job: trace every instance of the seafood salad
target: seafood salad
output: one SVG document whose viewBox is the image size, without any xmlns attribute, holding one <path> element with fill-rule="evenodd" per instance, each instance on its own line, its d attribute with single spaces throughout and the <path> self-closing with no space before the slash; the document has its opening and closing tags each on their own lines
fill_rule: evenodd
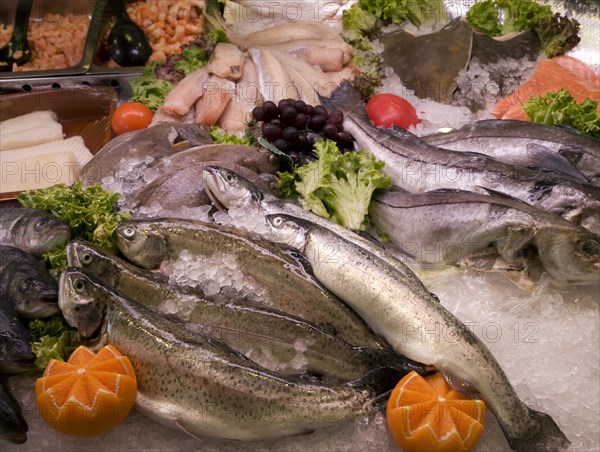
<svg viewBox="0 0 600 452">
<path fill-rule="evenodd" d="M 600 357 L 600 88 L 597 8 L 575 2 L 490 0 L 455 4 L 439 0 L 276 3 L 236 0 L 206 7 L 206 33 L 186 42 L 179 53 L 151 64 L 132 84 L 132 99 L 152 113 L 151 123 L 117 135 L 84 165 L 76 182 L 18 193 L 19 207 L 0 207 L 0 350 L 0 445 L 8 450 L 68 449 L 275 450 L 431 450 L 532 451 L 600 450 Z M 124 420 L 109 428 L 100 412 L 116 408 L 124 390 L 135 408 L 114 416 Z M 107 353 L 129 363 L 125 373 L 136 380 L 133 389 L 118 388 L 119 374 Z M 76 423 L 84 421 L 87 438 L 60 432 L 77 432 Z M 85 354 L 92 364 L 76 367 Z"/>
</svg>

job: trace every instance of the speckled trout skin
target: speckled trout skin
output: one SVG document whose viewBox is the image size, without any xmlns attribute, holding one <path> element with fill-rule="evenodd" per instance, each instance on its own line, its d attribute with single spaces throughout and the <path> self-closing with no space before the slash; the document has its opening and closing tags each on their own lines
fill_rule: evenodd
<svg viewBox="0 0 600 452">
<path fill-rule="evenodd" d="M 129 357 L 136 373 L 138 389 L 137 406 L 144 414 L 165 425 L 181 429 L 195 437 L 202 435 L 246 441 L 255 441 L 303 433 L 370 413 L 383 407 L 390 391 L 397 382 L 398 372 L 388 369 L 380 369 L 354 382 L 324 384 L 299 378 L 279 376 L 255 364 L 234 351 L 222 342 L 191 332 L 179 323 L 168 320 L 145 307 L 122 296 L 79 269 L 68 268 L 61 275 L 60 306 L 69 324 L 79 329 L 81 334 L 92 339 L 101 324 L 99 347 L 106 343 L 112 344 Z"/>
<path fill-rule="evenodd" d="M 500 366 L 485 345 L 463 324 L 441 305 L 424 286 L 406 278 L 389 265 L 327 229 L 304 220 L 285 215 L 266 215 L 271 228 L 273 240 L 293 246 L 306 255 L 312 265 L 315 276 L 328 288 L 354 308 L 375 331 L 387 339 L 394 349 L 417 361 L 431 365 L 444 374 L 450 384 L 460 392 L 475 394 L 483 399 L 496 416 L 511 447 L 518 451 L 560 451 L 570 443 L 550 416 L 527 407 L 518 397 Z"/>
<path fill-rule="evenodd" d="M 371 371 L 383 367 L 392 367 L 405 374 L 413 370 L 424 374 L 423 366 L 406 359 L 392 350 L 352 346 L 323 331 L 316 325 L 276 311 L 246 304 L 236 304 L 236 299 L 230 302 L 212 303 L 196 293 L 178 291 L 169 286 L 169 279 L 163 275 L 136 267 L 114 256 L 109 255 L 93 245 L 78 241 L 71 241 L 67 247 L 68 266 L 86 269 L 103 283 L 135 301 L 154 309 L 166 305 L 176 305 L 181 299 L 185 300 L 185 306 L 190 306 L 174 313 L 190 329 L 221 340 L 250 359 L 262 350 L 266 350 L 274 358 L 259 361 L 266 367 L 281 374 L 296 375 L 306 372 L 317 375 L 331 377 L 346 381 L 359 378 Z M 298 353 L 297 347 L 306 347 L 301 353 L 301 361 L 306 363 L 298 368 L 293 366 L 293 361 Z"/>
<path fill-rule="evenodd" d="M 145 268 L 156 268 L 162 261 L 176 259 L 184 249 L 196 256 L 211 257 L 218 255 L 234 255 L 241 272 L 254 280 L 258 286 L 264 289 L 268 298 L 264 303 L 266 307 L 272 308 L 331 329 L 336 337 L 352 345 L 381 347 L 379 340 L 356 313 L 316 281 L 302 262 L 294 257 L 295 251 L 234 228 L 198 221 L 174 219 L 156 219 L 152 220 L 133 220 L 121 222 L 115 232 L 117 246 L 127 259 Z"/>
</svg>

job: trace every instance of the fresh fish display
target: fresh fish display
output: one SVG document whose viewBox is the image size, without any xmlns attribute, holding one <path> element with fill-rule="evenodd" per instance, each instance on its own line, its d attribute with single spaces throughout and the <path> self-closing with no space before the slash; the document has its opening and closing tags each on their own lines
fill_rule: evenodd
<svg viewBox="0 0 600 452">
<path fill-rule="evenodd" d="M 176 151 L 213 142 L 207 127 L 197 124 L 181 124 L 169 122 L 164 122 L 148 128 L 122 134 L 112 140 L 101 149 L 88 164 L 84 166 L 78 179 L 87 187 L 101 182 L 103 178 L 116 175 L 119 170 L 127 170 L 124 164 L 131 165 L 130 160 L 138 159 L 141 163 L 146 160 L 151 160 L 170 155 Z"/>
<path fill-rule="evenodd" d="M 85 268 L 100 281 L 129 298 L 146 306 L 177 317 L 192 330 L 223 341 L 240 353 L 260 363 L 271 370 L 286 374 L 310 373 L 321 376 L 327 376 L 347 381 L 359 378 L 369 372 L 381 367 L 392 367 L 404 372 L 415 370 L 422 373 L 423 368 L 388 349 L 354 347 L 325 332 L 316 325 L 295 317 L 252 304 L 238 304 L 235 299 L 225 303 L 205 299 L 201 294 L 174 288 L 169 279 L 161 274 L 138 268 L 114 256 L 110 256 L 92 245 L 77 240 L 68 244 L 68 265 Z"/>
<path fill-rule="evenodd" d="M 154 219 L 149 221 L 133 220 L 121 222 L 115 232 L 117 246 L 127 259 L 136 264 L 149 269 L 155 268 L 164 261 L 177 259 L 184 250 L 203 260 L 213 257 L 224 259 L 228 256 L 234 256 L 238 267 L 242 274 L 252 280 L 256 289 L 265 291 L 264 305 L 330 328 L 335 336 L 353 345 L 378 347 L 379 343 L 359 316 L 317 282 L 303 263 L 295 258 L 292 250 L 248 234 L 238 229 L 197 221 L 178 219 Z"/>
<path fill-rule="evenodd" d="M 406 275 L 410 278 L 413 273 L 403 262 L 384 249 L 383 245 L 376 244 L 372 241 L 313 213 L 292 202 L 277 197 L 263 191 L 251 182 L 228 169 L 216 166 L 208 166 L 203 174 L 203 178 L 206 190 L 214 205 L 220 210 L 235 209 L 247 209 L 249 213 L 256 214 L 263 216 L 267 214 L 284 213 L 316 223 L 331 230 L 376 256 Z"/>
<path fill-rule="evenodd" d="M 32 338 L 29 332 L 22 323 L 12 308 L 4 304 L 0 304 L 0 374 L 13 373 L 18 373 L 32 369 L 36 358 L 29 344 Z"/>
<path fill-rule="evenodd" d="M 48 212 L 42 210 L 17 207 L 13 208 L 4 208 L 0 209 L 0 244 L 13 246 L 19 248 L 28 253 L 39 255 L 43 254 L 51 250 L 61 243 L 67 242 L 71 238 L 70 227 Z"/>
<path fill-rule="evenodd" d="M 22 444 L 26 442 L 27 436 L 28 426 L 22 414 L 20 405 L 8 389 L 5 382 L 0 380 L 0 440 L 16 444 Z"/>
<path fill-rule="evenodd" d="M 394 349 L 419 362 L 431 365 L 444 374 L 450 384 L 460 392 L 474 394 L 483 399 L 496 416 L 511 447 L 518 451 L 541 451 L 560 450 L 570 443 L 550 416 L 531 409 L 519 399 L 499 364 L 484 344 L 463 324 L 441 305 L 437 299 L 415 278 L 409 278 L 381 260 L 340 236 L 316 224 L 286 215 L 266 215 L 271 228 L 270 239 L 295 247 L 309 259 L 316 277 L 326 286 L 355 309 L 377 333 L 387 339 Z M 319 252 L 326 246 L 333 250 L 335 259 L 319 259 Z"/>
<path fill-rule="evenodd" d="M 255 364 L 221 342 L 190 331 L 179 323 L 168 320 L 147 308 L 124 297 L 78 269 L 68 269 L 61 274 L 60 306 L 68 322 L 79 330 L 82 335 L 94 340 L 97 331 L 100 345 L 111 343 L 130 359 L 136 372 L 138 392 L 136 401 L 138 409 L 151 418 L 166 425 L 180 429 L 193 436 L 203 435 L 237 440 L 254 441 L 303 433 L 358 417 L 382 408 L 399 375 L 397 371 L 385 368 L 374 371 L 363 378 L 348 383 L 332 382 L 327 384 L 314 380 L 276 375 Z M 231 412 L 245 414 L 231 417 Z"/>
<path fill-rule="evenodd" d="M 9 307 L 25 318 L 46 318 L 59 312 L 57 301 L 57 285 L 46 269 L 42 261 L 15 247 L 0 245 L 0 306 L 4 305 Z"/>
<path fill-rule="evenodd" d="M 368 117 L 358 94 L 349 83 L 345 82 L 330 97 L 322 102 L 331 108 L 339 108 L 344 114 L 343 128 L 353 136 L 358 146 L 373 154 L 376 158 L 385 162 L 384 172 L 391 177 L 395 185 L 415 193 L 444 188 L 455 188 L 471 191 L 482 191 L 481 187 L 494 190 L 512 196 L 546 211 L 558 214 L 573 222 L 580 224 L 595 233 L 600 233 L 600 188 L 556 175 L 556 173 L 507 164 L 482 154 L 456 152 L 429 145 L 409 132 L 398 128 L 391 133 L 384 129 L 374 127 Z"/>
<path fill-rule="evenodd" d="M 266 191 L 274 191 L 278 186 L 278 179 L 272 174 L 258 174 L 242 166 L 217 161 L 213 162 L 208 161 L 167 173 L 154 180 L 134 195 L 130 203 L 133 209 L 143 206 L 149 206 L 153 203 L 159 203 L 163 209 L 174 210 L 184 207 L 192 208 L 210 204 L 210 200 L 205 193 L 201 176 L 204 169 L 207 165 L 218 163 L 244 175 Z"/>
<path fill-rule="evenodd" d="M 567 174 L 572 177 L 588 179 L 596 185 L 600 185 L 600 141 L 588 135 L 568 127 L 546 125 L 529 122 L 509 120 L 483 120 L 454 131 L 421 137 L 428 144 L 456 151 L 469 152 L 475 151 L 490 156 L 507 163 L 528 167 L 539 167 Z"/>
<path fill-rule="evenodd" d="M 415 194 L 399 190 L 383 192 L 374 197 L 370 205 L 370 217 L 377 229 L 386 234 L 393 242 L 420 262 L 436 264 L 460 264 L 475 256 L 488 255 L 486 268 L 491 268 L 499 256 L 509 268 L 520 269 L 525 263 L 524 249 L 532 244 L 536 248 L 543 266 L 550 275 L 559 280 L 600 283 L 600 237 L 558 216 L 547 213 L 515 199 L 454 190 L 444 190 Z"/>
</svg>

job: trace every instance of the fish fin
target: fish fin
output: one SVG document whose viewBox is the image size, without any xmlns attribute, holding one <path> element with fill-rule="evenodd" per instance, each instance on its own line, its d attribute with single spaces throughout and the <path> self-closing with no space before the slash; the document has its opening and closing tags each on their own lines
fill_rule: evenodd
<svg viewBox="0 0 600 452">
<path fill-rule="evenodd" d="M 589 180 L 563 156 L 542 145 L 535 143 L 530 143 L 526 145 L 526 150 L 528 158 L 532 166 L 536 168 L 551 170 L 553 172 L 573 178 L 579 181 L 589 183 Z"/>
<path fill-rule="evenodd" d="M 178 418 L 175 422 L 175 423 L 178 427 L 180 429 L 185 433 L 195 439 L 199 441 L 202 441 L 202 439 L 196 435 L 191 432 L 188 428 L 186 428 L 182 421 L 179 419 Z"/>
<path fill-rule="evenodd" d="M 550 415 L 529 408 L 529 413 L 531 420 L 531 427 L 525 430 L 524 434 L 519 437 L 513 437 L 506 433 L 508 442 L 511 448 L 518 452 L 531 452 L 558 451 L 566 449 L 571 443 L 558 426 Z"/>
<path fill-rule="evenodd" d="M 489 195 L 494 196 L 500 198 L 507 199 L 516 202 L 520 203 L 524 203 L 524 201 L 523 201 L 503 192 L 498 191 L 493 189 L 482 186 L 477 187 L 481 189 L 488 193 Z"/>
<path fill-rule="evenodd" d="M 414 371 L 422 375 L 428 374 L 425 366 L 406 357 L 396 352 L 390 348 L 383 348 L 379 349 L 375 348 L 358 346 L 360 347 L 353 347 L 356 351 L 369 357 L 369 359 L 381 364 L 383 366 L 390 367 L 395 369 L 402 373 L 402 377 L 412 371 Z"/>
<path fill-rule="evenodd" d="M 501 257 L 508 262 L 511 263 L 522 261 L 525 247 L 535 234 L 536 230 L 534 228 L 527 226 L 512 226 L 508 228 L 506 237 L 498 242 L 498 247 Z"/>
<path fill-rule="evenodd" d="M 432 190 L 425 192 L 426 193 L 473 193 L 472 191 L 460 189 L 450 188 L 440 188 Z"/>
<path fill-rule="evenodd" d="M 361 378 L 352 381 L 347 384 L 358 390 L 365 391 L 369 394 L 369 400 L 371 405 L 374 410 L 378 410 L 382 409 L 386 406 L 389 395 L 398 382 L 403 377 L 403 372 L 393 368 L 387 367 L 383 367 L 371 371 Z"/>
<path fill-rule="evenodd" d="M 367 124 L 371 124 L 367 114 L 362 100 L 359 93 L 348 80 L 344 80 L 340 83 L 339 87 L 334 90 L 329 97 L 324 97 L 319 94 L 319 98 L 322 104 L 327 107 L 339 109 L 346 112 L 352 112 L 352 115 L 357 119 L 364 120 Z"/>
<path fill-rule="evenodd" d="M 565 147 L 561 146 L 558 150 L 558 154 L 559 154 L 570 163 L 575 166 L 579 163 L 582 158 L 585 152 L 579 147 L 566 145 Z"/>
<path fill-rule="evenodd" d="M 357 234 L 361 237 L 367 240 L 377 247 L 384 249 L 385 247 L 383 243 L 377 238 L 374 235 L 367 231 L 356 231 Z"/>
</svg>

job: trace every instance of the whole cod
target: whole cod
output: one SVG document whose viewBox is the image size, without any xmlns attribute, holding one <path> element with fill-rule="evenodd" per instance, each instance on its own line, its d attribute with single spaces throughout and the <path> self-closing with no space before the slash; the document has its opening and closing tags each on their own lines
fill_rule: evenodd
<svg viewBox="0 0 600 452">
<path fill-rule="evenodd" d="M 264 305 L 318 324 L 322 327 L 329 328 L 335 336 L 353 345 L 381 347 L 375 337 L 359 316 L 317 282 L 300 260 L 294 258 L 295 251 L 244 232 L 238 229 L 205 222 L 179 219 L 155 219 L 151 220 L 133 220 L 121 222 L 115 231 L 117 246 L 127 259 L 140 266 L 150 269 L 155 268 L 164 261 L 177 259 L 184 250 L 203 260 L 218 257 L 222 261 L 228 256 L 235 256 L 237 265 L 242 274 L 252 279 L 258 287 L 266 291 L 266 299 L 261 299 Z"/>
<path fill-rule="evenodd" d="M 68 268 L 61 275 L 60 305 L 67 322 L 99 346 L 109 342 L 130 358 L 136 374 L 138 387 L 137 406 L 140 411 L 160 423 L 182 430 L 195 437 L 202 435 L 246 441 L 254 441 L 304 433 L 364 415 L 382 408 L 391 389 L 397 382 L 398 372 L 390 369 L 376 370 L 362 379 L 347 383 L 325 384 L 308 379 L 278 376 L 255 364 L 221 342 L 197 333 L 192 333 L 179 323 L 168 320 L 145 307 L 122 296 L 79 269 Z"/>
<path fill-rule="evenodd" d="M 15 444 L 22 444 L 26 442 L 27 436 L 28 426 L 23 416 L 21 408 L 14 396 L 10 393 L 5 382 L 0 379 L 0 439 Z"/>
<path fill-rule="evenodd" d="M 395 185 L 414 193 L 429 191 L 442 188 L 452 188 L 480 192 L 482 187 L 510 195 L 543 210 L 554 213 L 583 226 L 595 233 L 600 233 L 600 188 L 565 177 L 561 177 L 554 172 L 507 164 L 482 154 L 458 152 L 431 146 L 409 132 L 398 128 L 392 132 L 372 126 L 358 94 L 349 82 L 343 82 L 330 98 L 323 98 L 322 103 L 330 108 L 337 108 L 344 113 L 343 129 L 353 136 L 358 146 L 385 162 L 384 172 L 391 177 Z"/>
<path fill-rule="evenodd" d="M 205 299 L 199 294 L 179 289 L 169 284 L 169 279 L 163 275 L 136 267 L 114 256 L 110 256 L 93 245 L 79 241 L 71 241 L 67 247 L 68 266 L 84 268 L 103 283 L 144 306 L 175 316 L 190 329 L 221 340 L 244 355 L 256 361 L 258 356 L 262 365 L 274 371 L 290 375 L 307 372 L 322 376 L 327 376 L 346 381 L 356 379 L 377 368 L 392 367 L 406 373 L 412 370 L 424 373 L 423 367 L 406 359 L 390 349 L 384 349 L 352 346 L 321 330 L 318 326 L 298 318 L 259 306 L 237 304 L 235 299 L 227 303 L 214 303 Z"/>
<path fill-rule="evenodd" d="M 401 190 L 381 192 L 373 197 L 369 210 L 371 219 L 377 229 L 386 234 L 392 242 L 408 253 L 413 255 L 416 261 L 427 263 L 459 264 L 477 258 L 484 268 L 493 266 L 498 255 L 510 267 L 519 269 L 524 265 L 524 251 L 530 244 L 534 246 L 546 271 L 557 280 L 577 282 L 600 283 L 600 236 L 563 219 L 506 196 L 493 196 L 454 190 L 443 190 L 414 194 Z"/>
<path fill-rule="evenodd" d="M 474 394 L 481 398 L 494 413 L 511 447 L 518 451 L 548 451 L 561 450 L 570 443 L 550 416 L 532 409 L 520 400 L 502 369 L 486 346 L 463 324 L 441 305 L 415 276 L 408 278 L 380 259 L 326 228 L 304 220 L 281 214 L 266 215 L 271 228 L 270 238 L 296 248 L 307 256 L 313 267 L 314 274 L 324 285 L 354 308 L 376 333 L 380 334 L 399 352 L 416 361 L 433 366 L 442 373 L 450 384 L 461 393 Z M 326 246 L 333 251 L 330 259 L 319 259 L 319 251 Z"/>
<path fill-rule="evenodd" d="M 575 129 L 561 126 L 551 126 L 523 121 L 490 119 L 479 121 L 457 130 L 421 137 L 422 140 L 431 145 L 447 149 L 464 152 L 474 151 L 490 156 L 507 163 L 528 167 L 536 166 L 562 172 L 578 178 L 582 175 L 596 185 L 600 185 L 600 141 Z"/>
</svg>

